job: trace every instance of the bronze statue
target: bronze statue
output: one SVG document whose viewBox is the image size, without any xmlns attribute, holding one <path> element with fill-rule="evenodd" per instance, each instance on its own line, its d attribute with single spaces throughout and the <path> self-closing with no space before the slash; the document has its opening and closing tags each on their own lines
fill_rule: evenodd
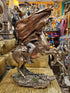
<svg viewBox="0 0 70 93">
<path fill-rule="evenodd" d="M 18 65 L 17 69 L 20 74 L 18 77 L 18 74 L 14 74 L 13 77 L 13 79 L 21 86 L 25 86 L 37 88 L 43 88 L 47 87 L 47 86 L 50 82 L 50 81 L 54 80 L 54 77 L 50 77 L 43 74 L 35 74 L 31 72 L 27 69 L 26 70 L 25 64 L 27 63 L 31 63 L 34 61 L 32 60 L 41 56 L 39 55 L 54 55 L 54 60 L 53 65 L 57 63 L 57 62 L 64 68 L 65 76 L 66 74 L 66 70 L 65 66 L 61 63 L 62 57 L 58 50 L 60 48 L 56 48 L 50 49 L 50 46 L 46 40 L 45 36 L 42 29 L 43 27 L 44 25 L 45 27 L 46 21 L 47 21 L 49 16 L 51 13 L 52 9 L 45 9 L 41 10 L 30 15 L 30 16 L 23 20 L 17 22 L 15 28 L 17 36 L 21 44 L 22 45 L 19 45 L 13 53 L 13 55 L 12 53 L 13 57 L 18 64 Z M 24 81 L 29 80 L 26 82 Z M 32 81 L 35 80 L 35 82 Z M 49 83 L 46 82 L 48 81 Z"/>
<path fill-rule="evenodd" d="M 17 36 L 20 41 L 21 45 L 19 45 L 13 53 L 12 55 L 14 59 L 18 64 L 18 65 L 17 69 L 20 75 L 18 77 L 18 74 L 14 74 L 13 77 L 14 80 L 21 86 L 25 86 L 37 88 L 46 88 L 48 84 L 50 84 L 51 81 L 55 79 L 54 77 L 45 75 L 43 74 L 35 74 L 29 71 L 25 66 L 26 63 L 29 62 L 27 63 L 31 63 L 34 61 L 32 60 L 41 56 L 38 55 L 44 55 L 48 54 L 49 46 L 45 38 L 45 36 L 42 30 L 42 28 L 46 23 L 47 18 L 51 13 L 52 9 L 43 9 L 43 10 L 36 12 L 31 15 L 27 18 L 23 20 L 17 22 L 15 28 L 17 35 Z M 46 52 L 47 50 L 47 53 Z"/>
</svg>

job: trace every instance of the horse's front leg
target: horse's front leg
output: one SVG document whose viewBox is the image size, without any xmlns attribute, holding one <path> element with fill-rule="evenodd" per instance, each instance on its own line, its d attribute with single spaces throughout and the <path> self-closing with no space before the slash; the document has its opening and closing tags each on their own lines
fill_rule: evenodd
<svg viewBox="0 0 70 93">
<path fill-rule="evenodd" d="M 21 69 L 17 67 L 17 69 L 20 74 L 24 79 L 25 77 L 21 70 L 19 70 Z"/>
</svg>

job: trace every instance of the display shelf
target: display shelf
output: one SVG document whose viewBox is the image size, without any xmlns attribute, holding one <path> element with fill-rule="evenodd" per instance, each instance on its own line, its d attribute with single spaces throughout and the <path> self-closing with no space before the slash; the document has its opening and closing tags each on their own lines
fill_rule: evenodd
<svg viewBox="0 0 70 93">
<path fill-rule="evenodd" d="M 60 32 L 58 31 L 43 31 L 46 32 Z"/>
<path fill-rule="evenodd" d="M 58 37 L 52 36 L 54 37 L 49 37 L 52 38 L 59 38 L 59 35 Z"/>
<path fill-rule="evenodd" d="M 52 36 L 47 40 L 51 41 L 55 41 L 53 42 L 57 41 L 57 43 L 52 43 L 56 46 L 54 47 L 58 47 L 59 43 L 60 45 L 60 41 L 59 38 L 60 40 L 60 29 L 59 31 L 57 30 L 55 31 L 44 31 L 44 33 L 46 33 L 50 35 L 51 35 L 52 32 L 53 34 L 56 33 L 57 33 L 58 36 L 59 34 L 59 36 L 56 37 L 55 35 Z"/>
<path fill-rule="evenodd" d="M 48 34 L 51 33 L 58 33 L 59 37 L 60 35 L 60 31 L 45 31 L 43 32 Z"/>
</svg>

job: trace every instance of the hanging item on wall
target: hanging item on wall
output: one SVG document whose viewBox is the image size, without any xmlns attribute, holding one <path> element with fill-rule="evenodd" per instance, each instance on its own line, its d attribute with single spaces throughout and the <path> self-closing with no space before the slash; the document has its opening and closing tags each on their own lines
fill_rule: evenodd
<svg viewBox="0 0 70 93">
<path fill-rule="evenodd" d="M 54 8 L 57 9 L 60 7 L 59 1 L 58 3 L 57 0 L 54 4 Z"/>
<path fill-rule="evenodd" d="M 52 7 L 50 8 L 58 9 L 60 6 L 59 2 L 55 1 L 57 2 L 54 2 L 54 4 L 47 4 L 47 7 Z"/>
<path fill-rule="evenodd" d="M 64 14 L 66 15 L 70 10 L 70 3 L 66 4 L 64 6 Z"/>
<path fill-rule="evenodd" d="M 55 6 L 52 4 L 47 4 L 47 7 L 49 7 L 53 8 Z"/>
<path fill-rule="evenodd" d="M 60 10 L 58 10 L 57 13 L 57 17 L 60 17 Z"/>
<path fill-rule="evenodd" d="M 40 5 L 40 9 L 42 9 L 46 7 L 44 6 L 46 5 L 42 4 Z"/>
<path fill-rule="evenodd" d="M 54 16 L 56 15 L 56 11 L 52 11 L 51 15 Z"/>
</svg>

